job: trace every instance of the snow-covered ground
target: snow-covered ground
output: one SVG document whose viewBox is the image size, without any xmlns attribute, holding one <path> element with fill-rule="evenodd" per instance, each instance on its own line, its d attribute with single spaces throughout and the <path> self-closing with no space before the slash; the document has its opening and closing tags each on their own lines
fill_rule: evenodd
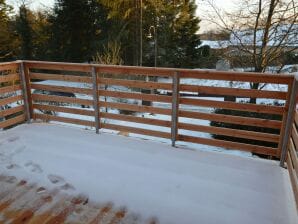
<svg viewBox="0 0 298 224">
<path fill-rule="evenodd" d="M 165 144 L 103 133 L 96 135 L 93 131 L 57 125 L 41 124 L 22 125 L 4 132 L 0 132 L 0 169 L 1 173 L 28 180 L 50 188 L 54 188 L 68 184 L 67 193 L 72 194 L 82 193 L 87 195 L 91 201 L 104 202 L 113 202 L 115 206 L 125 207 L 129 210 L 138 213 L 145 221 L 150 217 L 156 217 L 160 223 L 183 224 L 203 223 L 208 224 L 227 224 L 236 223 L 249 224 L 253 223 L 272 224 L 278 224 L 282 223 L 293 224 L 298 223 L 295 205 L 287 170 L 280 167 L 276 161 L 247 158 L 217 153 L 177 149 Z"/>
</svg>

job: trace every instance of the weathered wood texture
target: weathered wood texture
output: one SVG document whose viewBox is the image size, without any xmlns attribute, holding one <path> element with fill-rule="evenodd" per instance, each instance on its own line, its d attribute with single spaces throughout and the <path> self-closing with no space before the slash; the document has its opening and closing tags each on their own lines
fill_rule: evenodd
<svg viewBox="0 0 298 224">
<path fill-rule="evenodd" d="M 30 183 L 25 180 L 19 180 L 13 176 L 8 176 L 0 175 L 0 215 L 1 219 L 0 223 L 8 223 L 19 224 L 23 223 L 38 224 L 48 224 L 53 223 L 60 224 L 65 223 L 88 224 L 95 224 L 99 223 L 104 224 L 113 224 L 120 223 L 125 224 L 140 223 L 144 223 L 144 220 L 137 214 L 127 209 L 122 208 L 118 205 L 114 205 L 109 202 L 95 203 L 86 196 L 82 195 L 68 195 L 67 192 L 72 187 L 69 183 L 53 189 L 49 189 L 45 186 L 39 186 L 33 183 Z M 145 223 L 154 224 L 159 222 L 155 219 L 151 218 Z"/>
</svg>

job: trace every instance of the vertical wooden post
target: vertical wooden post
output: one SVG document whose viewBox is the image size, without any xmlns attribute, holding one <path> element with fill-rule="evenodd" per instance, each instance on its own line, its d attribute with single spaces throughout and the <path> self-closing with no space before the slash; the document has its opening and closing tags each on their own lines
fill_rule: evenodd
<svg viewBox="0 0 298 224">
<path fill-rule="evenodd" d="M 295 75 L 293 79 L 292 88 L 288 91 L 291 91 L 289 101 L 288 111 L 287 114 L 285 127 L 282 133 L 284 134 L 282 136 L 281 134 L 282 142 L 281 147 L 281 151 L 280 166 L 283 167 L 286 160 L 287 154 L 288 149 L 291 135 L 293 123 L 294 121 L 294 117 L 296 106 L 296 98 L 298 90 L 298 77 L 296 76 Z"/>
<path fill-rule="evenodd" d="M 92 71 L 93 89 L 93 101 L 95 116 L 95 124 L 96 132 L 98 135 L 100 126 L 99 111 L 99 102 L 98 85 L 98 81 L 96 69 L 93 65 L 92 67 Z"/>
<path fill-rule="evenodd" d="M 178 120 L 179 102 L 179 92 L 180 78 L 180 74 L 179 72 L 175 72 L 173 77 L 172 96 L 172 115 L 171 132 L 171 136 L 172 146 L 175 147 L 175 144 L 178 132 Z"/>
<path fill-rule="evenodd" d="M 32 113 L 31 115 L 30 105 L 29 98 L 30 100 L 29 93 L 31 96 L 31 93 L 27 92 L 32 90 L 28 89 L 26 75 L 25 71 L 24 62 L 21 61 L 19 65 L 19 69 L 20 79 L 22 87 L 22 91 L 24 99 L 25 114 L 27 123 L 30 123 L 31 121 Z"/>
</svg>

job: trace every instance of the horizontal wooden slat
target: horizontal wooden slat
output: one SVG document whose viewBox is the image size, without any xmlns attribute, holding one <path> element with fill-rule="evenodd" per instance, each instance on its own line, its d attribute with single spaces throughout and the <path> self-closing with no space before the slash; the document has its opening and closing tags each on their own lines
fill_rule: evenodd
<svg viewBox="0 0 298 224">
<path fill-rule="evenodd" d="M 236 88 L 218 87 L 202 86 L 181 84 L 180 87 L 180 91 L 185 91 L 194 92 L 202 94 L 208 94 L 226 96 L 247 97 L 263 98 L 276 99 L 280 99 L 285 100 L 287 95 L 287 93 L 286 92 L 276 91 L 258 90 L 254 89 L 242 89 Z"/>
<path fill-rule="evenodd" d="M 171 134 L 169 133 L 157 131 L 152 130 L 148 130 L 144 129 L 131 127 L 118 125 L 103 123 L 102 122 L 101 127 L 105 129 L 109 129 L 119 131 L 131 133 L 143 135 L 147 135 L 156 137 L 165 138 L 170 138 L 171 136 Z"/>
<path fill-rule="evenodd" d="M 124 92 L 105 90 L 99 90 L 99 95 L 101 96 L 112 97 L 130 99 L 134 99 L 150 101 L 161 102 L 170 103 L 172 102 L 172 98 L 169 96 L 164 96 L 153 94 L 135 93 L 128 92 Z"/>
<path fill-rule="evenodd" d="M 296 207 L 298 211 L 298 178 L 297 174 L 294 169 L 293 167 L 292 160 L 291 162 L 289 151 L 288 153 L 287 162 L 287 166 L 289 173 L 290 178 L 292 185 L 292 187 L 294 195 L 296 202 Z"/>
<path fill-rule="evenodd" d="M 91 72 L 91 68 L 90 64 L 76 63 L 68 63 L 54 62 L 50 62 L 32 61 L 25 61 L 25 65 L 27 68 L 34 69 L 56 70 L 71 71 L 90 72 Z"/>
<path fill-rule="evenodd" d="M 11 115 L 19 112 L 24 111 L 24 105 L 20 105 L 20 106 L 15 107 L 4 110 L 1 110 L 0 113 L 0 118 L 3 117 Z"/>
<path fill-rule="evenodd" d="M 192 105 L 197 106 L 215 108 L 231 109 L 235 110 L 244 111 L 248 111 L 262 113 L 275 114 L 282 115 L 284 111 L 284 107 L 274 106 L 264 105 L 260 105 L 244 103 L 227 102 L 227 101 L 223 102 L 219 101 L 207 100 L 198 99 L 180 98 L 180 104 Z"/>
<path fill-rule="evenodd" d="M 261 154 L 268 155 L 277 156 L 277 149 L 271 148 L 272 147 L 267 147 L 252 145 L 241 143 L 227 141 L 214 139 L 209 139 L 205 138 L 195 137 L 183 135 L 178 135 L 178 139 L 179 141 L 183 141 L 201 144 L 213 146 L 226 148 L 231 149 L 236 149 L 238 150 L 251 152 Z"/>
<path fill-rule="evenodd" d="M 95 65 L 92 65 L 96 67 L 96 71 L 100 73 L 116 74 L 131 75 L 141 75 L 160 76 L 173 76 L 175 69 L 169 68 L 164 68 L 146 67 L 126 66 L 105 65 L 99 65 L 93 64 Z"/>
<path fill-rule="evenodd" d="M 84 120 L 71 118 L 62 117 L 58 116 L 43 114 L 36 114 L 36 112 L 33 116 L 34 119 L 38 119 L 46 121 L 55 121 L 65 123 L 69 123 L 78 125 L 89 126 L 95 126 L 95 122 L 91 121 Z"/>
<path fill-rule="evenodd" d="M 266 127 L 267 128 L 280 129 L 281 127 L 282 122 L 280 121 L 271 120 L 256 118 L 244 117 L 228 115 L 220 114 L 206 113 L 187 111 L 179 110 L 179 116 L 181 117 L 185 117 L 189 118 L 206 120 L 236 124 L 250 126 Z"/>
<path fill-rule="evenodd" d="M 249 131 L 233 129 L 209 126 L 197 125 L 185 123 L 178 123 L 178 128 L 188 130 L 202 132 L 208 132 L 206 133 L 221 135 L 234 137 L 248 139 L 264 141 L 269 142 L 273 142 L 278 143 L 279 141 L 279 135 L 265 133 Z"/>
<path fill-rule="evenodd" d="M 23 114 L 21 115 L 20 115 L 16 117 L 6 120 L 2 122 L 0 122 L 0 128 L 4 128 L 20 123 L 25 121 L 25 115 Z"/>
<path fill-rule="evenodd" d="M 125 86 L 125 87 L 149 89 L 157 89 L 172 90 L 172 84 L 168 83 L 149 82 L 134 80 L 126 80 L 107 78 L 100 78 L 99 80 L 99 84 L 110 85 Z"/>
<path fill-rule="evenodd" d="M 1 75 L 0 78 L 0 83 L 10 82 L 15 81 L 19 81 L 20 79 L 19 74 L 9 74 L 7 75 Z"/>
<path fill-rule="evenodd" d="M 19 65 L 19 63 L 17 62 L 8 62 L 4 63 L 0 63 L 0 71 L 7 70 L 17 70 Z"/>
<path fill-rule="evenodd" d="M 88 83 L 92 83 L 92 78 L 87 76 L 81 76 L 67 75 L 55 74 L 37 73 L 30 72 L 30 79 L 47 80 L 53 80 L 60 81 L 71 82 Z"/>
<path fill-rule="evenodd" d="M 171 109 L 160 108 L 148 106 L 135 105 L 131 104 L 120 103 L 106 102 L 100 101 L 99 104 L 100 107 L 105 107 L 117 109 L 132 111 L 138 112 L 142 112 L 153 113 L 158 114 L 171 115 Z"/>
<path fill-rule="evenodd" d="M 16 91 L 22 90 L 22 89 L 21 85 L 11 85 L 13 86 L 8 86 L 0 88 L 0 94 L 10 93 Z"/>
<path fill-rule="evenodd" d="M 45 90 L 49 91 L 58 92 L 78 93 L 90 95 L 92 94 L 92 89 L 82 88 L 72 87 L 60 86 L 48 85 L 40 84 L 36 84 L 32 83 L 31 85 L 31 89 Z"/>
<path fill-rule="evenodd" d="M 90 110 L 85 110 L 76 108 L 72 108 L 57 106 L 51 105 L 33 104 L 33 108 L 36 109 L 41 110 L 52 111 L 65 113 L 76 114 L 88 116 L 93 116 L 95 115 L 94 111 Z"/>
<path fill-rule="evenodd" d="M 87 105 L 93 105 L 93 101 L 91 100 L 75 98 L 76 97 L 67 97 L 55 96 L 39 94 L 32 94 L 32 99 L 35 101 L 42 101 L 55 102 L 68 103 L 72 104 Z"/>
<path fill-rule="evenodd" d="M 298 133 L 296 127 L 297 126 L 293 123 L 291 136 L 296 147 L 298 148 Z"/>
<path fill-rule="evenodd" d="M 130 122 L 146 124 L 151 125 L 153 125 L 165 127 L 171 127 L 171 121 L 162 120 L 156 119 L 139 117 L 126 115 L 119 114 L 105 113 L 100 113 L 100 118 L 104 118 L 109 119 L 118 120 Z"/>
<path fill-rule="evenodd" d="M 297 175 L 298 175 L 298 158 L 295 145 L 294 144 L 292 140 L 293 139 L 290 139 L 290 143 L 289 150 L 291 158 L 290 159 L 292 160 L 292 164 Z"/>
<path fill-rule="evenodd" d="M 180 78 L 188 78 L 214 80 L 235 81 L 251 82 L 260 83 L 265 83 L 284 84 L 288 84 L 292 83 L 293 79 L 293 75 L 277 74 L 256 73 L 248 72 L 233 72 L 202 70 L 180 70 Z"/>
<path fill-rule="evenodd" d="M 0 106 L 3 106 L 8 104 L 13 103 L 17 101 L 23 100 L 23 96 L 22 95 L 19 95 L 15 96 L 2 99 L 0 99 Z"/>
</svg>

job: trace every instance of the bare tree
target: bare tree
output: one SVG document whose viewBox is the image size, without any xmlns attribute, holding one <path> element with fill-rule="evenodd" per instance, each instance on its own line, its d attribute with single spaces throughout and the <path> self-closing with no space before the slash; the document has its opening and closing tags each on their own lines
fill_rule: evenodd
<svg viewBox="0 0 298 224">
<path fill-rule="evenodd" d="M 221 9 L 211 0 L 201 0 L 202 3 L 207 5 L 211 9 L 206 17 L 208 21 L 216 25 L 221 29 L 230 32 L 230 49 L 225 56 L 237 62 L 238 65 L 248 65 L 253 68 L 252 71 L 257 72 L 265 72 L 269 66 L 273 65 L 277 67 L 276 72 L 280 72 L 286 62 L 283 56 L 298 51 L 298 4 L 297 0 L 243 0 L 239 1 L 232 12 L 228 12 Z M 251 83 L 251 88 L 257 89 L 264 87 L 258 83 Z"/>
</svg>

